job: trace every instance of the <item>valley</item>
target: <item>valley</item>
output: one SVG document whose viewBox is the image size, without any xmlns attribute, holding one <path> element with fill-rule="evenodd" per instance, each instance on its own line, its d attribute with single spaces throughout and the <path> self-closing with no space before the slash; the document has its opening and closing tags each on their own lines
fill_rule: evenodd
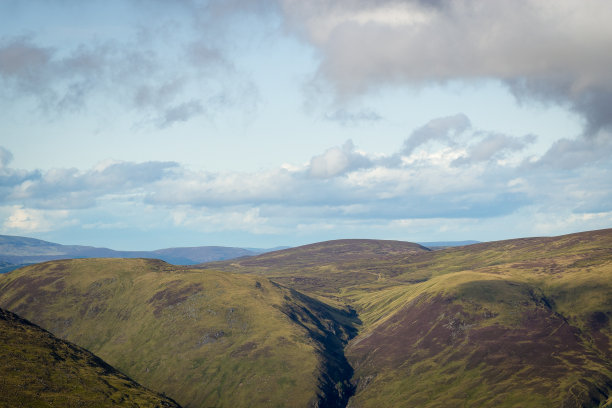
<svg viewBox="0 0 612 408">
<path fill-rule="evenodd" d="M 356 407 L 399 406 L 567 407 L 612 406 L 612 325 L 612 229 L 553 237 L 520 239 L 482 243 L 436 250 L 408 242 L 372 240 L 342 240 L 323 242 L 249 257 L 182 267 L 151 259 L 78 259 L 47 261 L 0 275 L 0 306 L 91 352 L 148 388 L 164 393 L 185 407 L 217 406 Z"/>
</svg>

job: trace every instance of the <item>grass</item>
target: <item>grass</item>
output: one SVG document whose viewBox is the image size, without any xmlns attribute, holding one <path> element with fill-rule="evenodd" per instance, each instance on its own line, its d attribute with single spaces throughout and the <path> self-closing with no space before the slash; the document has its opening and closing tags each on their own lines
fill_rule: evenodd
<svg viewBox="0 0 612 408">
<path fill-rule="evenodd" d="M 92 351 L 140 382 L 172 396 L 184 406 L 246 406 L 250 404 L 276 406 L 306 406 L 311 399 L 316 399 L 321 356 L 316 352 L 316 345 L 305 329 L 292 323 L 281 309 L 292 293 L 260 278 L 217 272 L 191 271 L 148 260 L 101 259 L 56 261 L 25 268 L 10 274 L 1 283 L 1 303 L 68 339 Z"/>
<path fill-rule="evenodd" d="M 179 407 L 175 402 L 143 387 L 110 366 L 86 350 L 55 337 L 48 332 L 9 312 L 0 309 L 0 395 L 0 407 L 48 407 L 52 406 L 107 407 Z"/>
</svg>

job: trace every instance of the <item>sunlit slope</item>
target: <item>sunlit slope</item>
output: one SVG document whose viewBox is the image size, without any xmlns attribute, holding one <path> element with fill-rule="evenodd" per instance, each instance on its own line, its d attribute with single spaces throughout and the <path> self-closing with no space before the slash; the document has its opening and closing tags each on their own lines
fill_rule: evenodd
<svg viewBox="0 0 612 408">
<path fill-rule="evenodd" d="M 400 241 L 357 239 L 346 239 L 317 243 L 268 253 L 248 258 L 202 264 L 201 268 L 224 270 L 246 274 L 258 274 L 263 275 L 275 281 L 299 290 L 322 294 L 335 294 L 343 288 L 362 283 L 375 281 L 380 278 L 379 271 L 372 271 L 367 267 L 371 262 L 394 258 L 409 259 L 417 254 L 426 253 L 430 250 L 418 244 Z"/>
<path fill-rule="evenodd" d="M 352 340 L 345 352 L 355 371 L 356 395 L 350 400 L 353 407 L 396 406 L 423 406 L 560 407 L 603 406 L 609 398 L 612 388 L 612 360 L 610 319 L 612 315 L 612 229 L 551 238 L 538 238 L 496 242 L 446 250 L 417 256 L 413 265 L 402 265 L 403 273 L 389 272 L 381 262 L 376 266 L 386 277 L 379 281 L 348 289 L 343 294 L 344 299 L 356 309 L 363 324 L 359 336 Z"/>
<path fill-rule="evenodd" d="M 10 312 L 0 309 L 0 407 L 159 407 L 179 407 L 175 402 L 143 387 L 116 370 L 86 350 L 66 341 L 57 338 L 50 333 Z"/>
<path fill-rule="evenodd" d="M 342 352 L 342 339 L 348 339 L 350 330 L 332 320 L 350 320 L 350 315 L 273 284 L 265 278 L 210 271 L 194 271 L 173 267 L 158 260 L 81 259 L 49 262 L 28 267 L 10 273 L 0 278 L 0 305 L 25 317 L 60 336 L 87 348 L 146 386 L 166 393 L 182 405 L 190 407 L 213 406 L 289 406 L 301 407 L 323 402 L 334 407 L 343 397 L 343 380 L 350 378 Z"/>
</svg>

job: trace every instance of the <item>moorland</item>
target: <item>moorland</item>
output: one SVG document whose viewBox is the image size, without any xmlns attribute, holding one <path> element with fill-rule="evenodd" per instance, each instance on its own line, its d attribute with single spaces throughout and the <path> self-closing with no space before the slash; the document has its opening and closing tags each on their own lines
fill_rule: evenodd
<svg viewBox="0 0 612 408">
<path fill-rule="evenodd" d="M 0 275 L 0 306 L 47 330 L 47 335 L 94 353 L 127 381 L 132 379 L 147 388 L 166 395 L 184 407 L 220 406 L 353 407 L 408 406 L 431 407 L 467 406 L 500 407 L 610 407 L 612 384 L 612 228 L 554 237 L 525 238 L 468 245 L 436 250 L 410 242 L 375 240 L 336 240 L 246 257 L 185 267 L 151 259 L 64 259 L 35 264 Z M 4 369 L 2 377 L 23 385 L 19 371 Z M 71 395 L 70 387 L 57 387 L 57 393 Z M 20 353 L 27 357 L 36 353 L 25 348 Z M 39 359 L 42 368 L 50 364 L 47 360 Z"/>
</svg>

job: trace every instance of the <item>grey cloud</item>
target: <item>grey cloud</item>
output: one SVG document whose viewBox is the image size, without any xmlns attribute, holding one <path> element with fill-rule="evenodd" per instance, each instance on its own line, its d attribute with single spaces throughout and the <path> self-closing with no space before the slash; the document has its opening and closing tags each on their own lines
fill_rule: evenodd
<svg viewBox="0 0 612 408">
<path fill-rule="evenodd" d="M 606 164 L 611 165 L 612 161 L 612 137 L 609 135 L 600 135 L 594 138 L 569 140 L 570 139 L 561 139 L 553 143 L 553 144 L 543 156 L 534 161 L 533 160 L 525 162 L 523 166 L 527 168 L 544 167 L 569 170 L 591 165 Z"/>
<path fill-rule="evenodd" d="M 13 155 L 11 152 L 0 146 L 0 169 L 3 169 L 11 163 L 13 159 Z"/>
<path fill-rule="evenodd" d="M 156 25 L 184 24 L 177 20 L 181 14 L 174 12 L 162 17 L 162 21 L 133 28 L 133 36 L 127 35 L 121 41 L 105 39 L 95 40 L 86 39 L 71 48 L 60 45 L 53 47 L 40 46 L 40 40 L 34 37 L 0 37 L 0 84 L 4 89 L 2 97 L 9 100 L 30 99 L 43 111 L 53 115 L 86 109 L 101 95 L 124 107 L 134 109 L 142 116 L 136 123 L 147 123 L 166 128 L 176 122 L 188 120 L 203 113 L 211 114 L 223 106 L 241 106 L 244 100 L 248 106 L 256 94 L 247 76 L 237 71 L 223 51 L 224 41 L 218 36 L 201 36 L 201 27 L 194 23 L 186 38 L 169 29 L 156 32 Z M 219 94 L 226 98 L 223 104 L 218 103 Z M 218 21 L 219 28 L 227 31 L 227 26 Z M 195 4 L 188 4 L 183 13 L 188 12 Z M 211 13 L 207 5 L 202 5 L 205 13 Z M 181 8 L 173 3 L 168 3 L 166 7 Z M 177 62 L 167 62 L 174 57 Z M 164 49 L 164 55 L 160 55 L 160 49 Z"/>
<path fill-rule="evenodd" d="M 234 70 L 233 64 L 230 62 L 220 49 L 211 46 L 211 44 L 207 41 L 200 40 L 189 44 L 186 48 L 186 57 L 196 69 L 202 69 L 208 71 L 212 68 L 217 69 L 221 69 L 226 72 Z"/>
<path fill-rule="evenodd" d="M 171 172 L 179 166 L 175 162 L 152 162 L 138 163 L 120 162 L 84 172 L 74 169 L 54 169 L 44 172 L 39 171 L 29 172 L 14 169 L 4 170 L 5 174 L 0 174 L 0 187 L 5 203 L 25 204 L 30 208 L 41 208 L 64 209 L 87 208 L 94 206 L 97 200 L 108 194 L 125 194 L 136 193 L 141 189 L 161 179 L 171 176 Z"/>
<path fill-rule="evenodd" d="M 383 119 L 377 112 L 371 110 L 367 110 L 351 111 L 344 109 L 338 109 L 331 113 L 325 115 L 325 119 L 337 122 L 343 125 L 347 125 L 352 126 L 357 125 L 361 123 L 377 122 Z"/>
<path fill-rule="evenodd" d="M 4 80 L 8 90 L 12 91 L 13 97 L 28 96 L 37 98 L 38 106 L 46 110 L 61 111 L 82 107 L 93 90 L 112 90 L 115 95 L 121 95 L 114 86 L 121 82 L 130 82 L 143 78 L 143 73 L 150 73 L 154 68 L 155 63 L 145 54 L 137 50 L 130 50 L 111 43 L 80 45 L 67 54 L 54 48 L 44 48 L 35 44 L 31 38 L 3 38 L 0 47 L 0 80 Z"/>
<path fill-rule="evenodd" d="M 3 39 L 0 43 L 0 74 L 3 78 L 16 81 L 22 86 L 27 86 L 29 81 L 40 82 L 36 79 L 39 75 L 38 70 L 48 64 L 54 51 L 53 49 L 36 46 L 26 37 L 19 37 L 11 40 Z"/>
<path fill-rule="evenodd" d="M 167 127 L 177 122 L 184 122 L 197 115 L 204 113 L 205 110 L 200 101 L 194 100 L 182 103 L 178 105 L 170 107 L 166 110 L 161 118 L 162 119 L 159 124 L 160 127 Z"/>
<path fill-rule="evenodd" d="M 503 158 L 507 154 L 511 152 L 517 152 L 522 150 L 528 145 L 534 142 L 537 138 L 533 135 L 528 135 L 521 137 L 515 137 L 502 134 L 493 133 L 488 135 L 484 138 L 469 147 L 466 155 L 453 161 L 452 165 L 456 166 L 469 164 L 479 162 L 488 161 L 494 158 Z"/>
<path fill-rule="evenodd" d="M 374 2 L 361 0 L 320 0 L 309 2 L 280 0 L 288 26 L 321 50 L 322 59 L 317 77 L 327 79 L 339 95 L 347 95 L 364 92 L 381 86 L 401 83 L 419 85 L 457 80 L 497 79 L 508 85 L 517 96 L 568 106 L 586 119 L 585 133 L 592 134 L 612 126 L 612 72 L 609 68 L 612 64 L 612 28 L 608 17 L 612 12 L 612 2 L 568 0 L 550 2 L 528 0 L 497 2 L 439 0 L 435 2 L 383 0 Z"/>
<path fill-rule="evenodd" d="M 175 99 L 178 94 L 182 91 L 186 83 L 185 78 L 174 78 L 174 79 L 158 84 L 143 84 L 136 88 L 134 94 L 134 104 L 139 107 L 144 108 L 149 107 L 162 108 L 169 100 L 171 101 Z"/>
<path fill-rule="evenodd" d="M 555 103 L 566 107 L 583 117 L 585 122 L 584 135 L 592 137 L 602 130 L 612 131 L 612 73 L 609 79 L 610 83 L 605 86 L 597 82 L 585 85 L 578 86 L 573 78 L 560 78 L 553 75 L 549 78 L 540 78 L 536 80 L 527 78 L 514 79 L 505 81 L 513 93 L 519 101 L 536 100 L 545 103 Z"/>
<path fill-rule="evenodd" d="M 471 127 L 471 123 L 468 117 L 462 113 L 457 115 L 439 118 L 431 120 L 425 125 L 412 132 L 410 136 L 404 143 L 401 153 L 405 155 L 409 155 L 418 147 L 430 141 L 453 142 L 453 138 L 461 134 Z"/>
</svg>

